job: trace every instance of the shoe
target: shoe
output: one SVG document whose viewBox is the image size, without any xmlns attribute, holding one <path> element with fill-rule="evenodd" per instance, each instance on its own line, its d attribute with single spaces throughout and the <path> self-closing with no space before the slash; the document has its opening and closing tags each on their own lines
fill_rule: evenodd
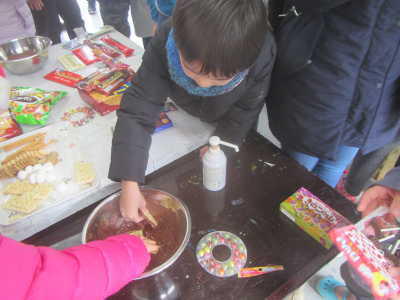
<svg viewBox="0 0 400 300">
<path fill-rule="evenodd" d="M 334 277 L 328 276 L 330 277 L 325 277 L 318 281 L 316 288 L 317 291 L 323 299 L 324 300 L 338 300 L 338 299 L 335 292 L 335 288 L 341 286 L 345 286 L 344 284 L 340 282 L 333 278 Z M 343 299 L 345 300 L 349 294 L 348 290 L 344 296 L 343 294 Z"/>
<path fill-rule="evenodd" d="M 95 6 L 93 7 L 89 6 L 88 8 L 88 12 L 91 16 L 92 15 L 96 14 L 96 7 Z"/>
</svg>

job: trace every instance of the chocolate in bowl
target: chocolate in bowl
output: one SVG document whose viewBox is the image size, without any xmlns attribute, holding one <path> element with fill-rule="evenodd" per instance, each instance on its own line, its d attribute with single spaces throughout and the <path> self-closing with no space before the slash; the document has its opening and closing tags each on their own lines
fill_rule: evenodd
<svg viewBox="0 0 400 300">
<path fill-rule="evenodd" d="M 159 252 L 153 255 L 150 263 L 145 272 L 140 278 L 148 277 L 157 273 L 165 269 L 175 261 L 183 251 L 189 239 L 190 233 L 190 216 L 186 207 L 179 199 L 165 192 L 159 190 L 147 188 L 142 188 L 141 190 L 147 202 L 147 207 L 152 215 L 157 220 L 158 224 L 154 229 L 147 221 L 136 223 L 124 220 L 121 215 L 119 209 L 119 193 L 109 197 L 100 204 L 92 213 L 86 222 L 83 232 L 82 238 L 84 243 L 96 240 L 101 240 L 111 236 L 138 230 L 143 230 L 144 236 L 152 240 L 156 241 L 160 248 Z"/>
</svg>

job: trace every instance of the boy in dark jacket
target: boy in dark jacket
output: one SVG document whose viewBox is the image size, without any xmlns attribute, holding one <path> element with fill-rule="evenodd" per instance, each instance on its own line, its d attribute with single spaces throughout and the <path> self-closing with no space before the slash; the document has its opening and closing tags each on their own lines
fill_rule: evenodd
<svg viewBox="0 0 400 300">
<path fill-rule="evenodd" d="M 262 0 L 245 1 L 241 0 L 178 0 L 174 11 L 172 24 L 167 22 L 161 26 L 145 53 L 142 64 L 131 87 L 123 98 L 113 139 L 112 154 L 109 178 L 122 182 L 122 191 L 120 199 L 121 212 L 123 216 L 138 222 L 142 220 L 141 212 L 146 211 L 146 203 L 138 188 L 138 183 L 143 183 L 154 124 L 163 107 L 167 97 L 171 97 L 183 109 L 206 122 L 218 122 L 215 134 L 232 143 L 240 144 L 249 130 L 256 121 L 269 87 L 270 76 L 276 52 L 274 40 L 268 24 L 266 8 Z"/>
</svg>

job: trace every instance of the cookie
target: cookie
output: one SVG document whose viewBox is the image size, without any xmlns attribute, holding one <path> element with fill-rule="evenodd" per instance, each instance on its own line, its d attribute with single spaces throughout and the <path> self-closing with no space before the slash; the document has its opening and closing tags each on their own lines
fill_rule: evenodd
<svg viewBox="0 0 400 300">
<path fill-rule="evenodd" d="M 74 179 L 76 183 L 84 185 L 86 184 L 90 184 L 94 181 L 95 177 L 95 171 L 91 163 L 80 161 L 75 164 L 74 171 Z"/>
</svg>

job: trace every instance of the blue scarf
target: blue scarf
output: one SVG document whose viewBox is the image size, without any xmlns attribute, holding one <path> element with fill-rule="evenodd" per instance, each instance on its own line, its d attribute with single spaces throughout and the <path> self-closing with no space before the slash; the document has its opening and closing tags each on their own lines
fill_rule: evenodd
<svg viewBox="0 0 400 300">
<path fill-rule="evenodd" d="M 248 70 L 243 71 L 235 75 L 231 81 L 225 85 L 221 86 L 214 86 L 207 88 L 200 87 L 189 77 L 185 74 L 182 68 L 179 56 L 179 53 L 176 47 L 175 41 L 173 37 L 173 30 L 171 30 L 169 34 L 168 39 L 166 44 L 167 56 L 169 72 L 171 79 L 178 85 L 183 88 L 189 93 L 193 95 L 205 97 L 222 95 L 231 91 L 241 83 L 248 73 Z"/>
</svg>

